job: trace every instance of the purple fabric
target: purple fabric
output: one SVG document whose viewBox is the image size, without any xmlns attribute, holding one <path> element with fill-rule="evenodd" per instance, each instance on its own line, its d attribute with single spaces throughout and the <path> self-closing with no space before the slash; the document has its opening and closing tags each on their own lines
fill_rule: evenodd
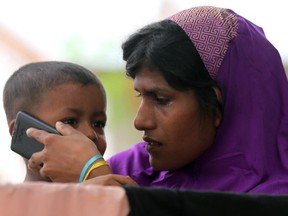
<svg viewBox="0 0 288 216">
<path fill-rule="evenodd" d="M 142 186 L 156 186 L 168 188 L 212 190 L 258 193 L 283 194 L 288 194 L 288 104 L 288 84 L 283 65 L 278 52 L 267 40 L 262 29 L 227 8 L 226 13 L 237 18 L 236 22 L 230 22 L 231 25 L 237 26 L 237 34 L 230 40 L 226 40 L 228 47 L 218 70 L 209 70 L 210 74 L 220 84 L 223 100 L 223 120 L 218 130 L 214 144 L 199 158 L 187 166 L 173 172 L 155 172 L 149 164 L 148 154 L 145 150 L 145 143 L 138 144 L 128 150 L 115 155 L 109 159 L 109 163 L 114 173 L 129 175 Z M 206 67 L 211 63 L 209 58 L 203 59 L 204 51 L 196 47 Z M 204 45 L 213 46 L 213 41 L 207 39 Z M 189 9 L 185 13 L 189 15 Z M 194 38 L 190 37 L 193 43 Z M 220 53 L 218 58 L 222 58 Z M 199 13 L 195 13 L 200 17 Z M 175 17 L 171 19 L 177 20 Z"/>
<path fill-rule="evenodd" d="M 178 13 L 168 18 L 169 19 L 177 23 L 185 32 L 191 40 L 201 57 L 205 66 L 213 79 L 214 79 L 218 72 L 227 51 L 230 42 L 237 34 L 238 24 L 238 20 L 236 14 L 230 13 L 225 9 L 214 7 L 208 6 L 203 7 L 197 7 L 185 10 Z"/>
</svg>

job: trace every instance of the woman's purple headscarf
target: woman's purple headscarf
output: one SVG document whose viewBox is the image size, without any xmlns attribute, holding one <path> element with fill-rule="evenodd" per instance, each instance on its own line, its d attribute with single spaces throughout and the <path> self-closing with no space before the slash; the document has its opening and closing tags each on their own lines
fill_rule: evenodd
<svg viewBox="0 0 288 216">
<path fill-rule="evenodd" d="M 218 130 L 215 142 L 204 154 L 192 164 L 174 172 L 156 172 L 149 166 L 148 155 L 142 143 L 114 157 L 109 161 L 112 168 L 115 173 L 131 175 L 141 186 L 160 186 L 170 188 L 177 188 L 262 193 L 272 193 L 277 194 L 288 193 L 288 86 L 287 80 L 282 62 L 278 52 L 266 38 L 262 29 L 239 15 L 228 9 L 204 6 L 185 10 L 168 18 L 178 24 L 187 34 L 199 53 L 211 77 L 216 80 L 221 89 L 223 101 L 223 120 Z"/>
</svg>

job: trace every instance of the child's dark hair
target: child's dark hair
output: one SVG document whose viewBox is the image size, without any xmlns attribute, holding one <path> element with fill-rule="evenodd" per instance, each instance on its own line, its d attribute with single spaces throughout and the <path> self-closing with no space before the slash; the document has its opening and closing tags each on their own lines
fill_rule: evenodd
<svg viewBox="0 0 288 216">
<path fill-rule="evenodd" d="M 126 75 L 134 79 L 140 69 L 146 68 L 160 72 L 164 77 L 168 84 L 175 89 L 180 91 L 193 90 L 200 106 L 200 114 L 203 116 L 215 116 L 218 109 L 221 113 L 221 106 L 212 87 L 218 87 L 216 81 L 213 80 L 209 74 L 199 54 L 191 41 L 182 28 L 172 21 L 168 20 L 164 20 L 162 21 L 153 23 L 139 30 L 128 38 L 122 45 L 123 53 L 123 58 L 126 62 Z"/>
<path fill-rule="evenodd" d="M 39 103 L 43 100 L 42 96 L 46 92 L 62 84 L 73 83 L 78 83 L 84 86 L 92 84 L 92 85 L 96 85 L 105 92 L 101 82 L 94 73 L 79 65 L 73 63 L 57 61 L 44 61 L 40 62 L 30 63 L 23 66 L 13 73 L 7 81 L 4 88 L 3 95 L 3 103 L 8 123 L 15 118 L 18 111 L 23 110 L 28 112 L 35 105 Z"/>
</svg>

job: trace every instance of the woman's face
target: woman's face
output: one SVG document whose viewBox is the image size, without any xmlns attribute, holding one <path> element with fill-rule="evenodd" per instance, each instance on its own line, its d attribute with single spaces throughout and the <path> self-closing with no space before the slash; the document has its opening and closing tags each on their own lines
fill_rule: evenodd
<svg viewBox="0 0 288 216">
<path fill-rule="evenodd" d="M 160 72 L 144 68 L 137 73 L 134 82 L 134 87 L 141 97 L 141 101 L 134 122 L 135 128 L 144 132 L 143 140 L 148 143 L 146 147 L 150 157 L 150 163 L 155 170 L 174 170 L 183 166 L 193 161 L 198 157 L 213 143 L 215 135 L 216 128 L 219 121 L 210 118 L 202 119 L 200 117 L 199 106 L 193 91 L 179 91 L 172 88 L 166 81 Z"/>
</svg>

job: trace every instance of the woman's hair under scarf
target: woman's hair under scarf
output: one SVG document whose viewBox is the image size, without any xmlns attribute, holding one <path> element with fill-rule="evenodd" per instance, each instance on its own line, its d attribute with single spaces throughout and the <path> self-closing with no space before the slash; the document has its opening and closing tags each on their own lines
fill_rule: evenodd
<svg viewBox="0 0 288 216">
<path fill-rule="evenodd" d="M 214 143 L 207 152 L 196 161 L 193 168 L 195 188 L 200 189 L 208 189 L 262 193 L 288 193 L 288 85 L 282 61 L 278 52 L 266 38 L 262 29 L 256 25 L 232 11 L 228 9 L 206 6 L 184 10 L 168 18 L 178 24 L 187 34 L 199 53 L 210 75 L 220 85 L 223 101 L 223 119 L 216 136 Z"/>
</svg>

